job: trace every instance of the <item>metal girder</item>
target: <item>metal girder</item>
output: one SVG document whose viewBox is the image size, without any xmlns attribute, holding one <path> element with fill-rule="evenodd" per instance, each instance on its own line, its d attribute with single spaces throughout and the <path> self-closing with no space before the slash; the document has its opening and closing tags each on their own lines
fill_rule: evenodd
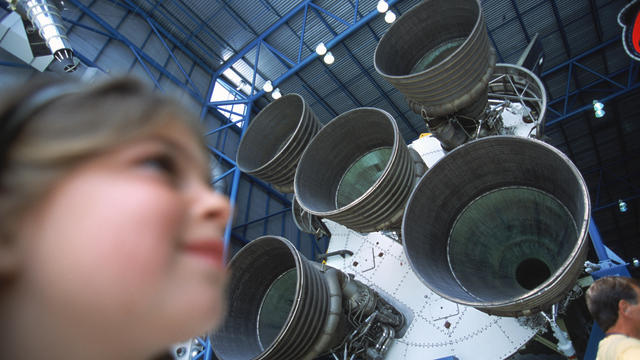
<svg viewBox="0 0 640 360">
<path fill-rule="evenodd" d="M 320 7 L 314 4 L 312 5 L 313 0 L 305 0 L 299 4 L 288 13 L 281 17 L 280 19 L 222 65 L 216 72 L 213 81 L 222 75 L 222 73 L 244 57 L 247 53 L 255 49 L 259 50 L 262 44 L 266 43 L 265 38 L 287 23 L 292 17 L 302 12 L 306 15 L 310 6 L 317 11 Z M 304 41 L 304 32 L 300 36 L 300 41 L 299 52 L 297 57 L 299 60 L 295 62 L 285 57 L 286 62 L 293 64 L 288 70 L 275 79 L 271 79 L 273 86 L 275 87 L 294 74 L 302 69 L 319 56 L 315 52 L 302 59 L 301 52 L 302 45 Z M 350 25 L 345 30 L 326 43 L 327 48 L 331 48 L 341 42 L 348 36 L 361 27 L 369 22 L 378 14 L 377 10 L 374 10 L 353 23 L 343 22 Z M 252 102 L 264 94 L 264 90 L 260 90 L 250 96 Z M 358 9 L 357 2 L 354 11 L 354 18 L 357 18 Z M 394 4 L 399 0 L 389 0 L 389 7 Z M 282 58 L 283 55 L 272 51 L 277 57 Z M 269 45 L 264 47 L 271 50 L 275 48 Z M 255 89 L 255 81 L 250 85 Z"/>
<path fill-rule="evenodd" d="M 360 70 L 373 86 L 387 102 L 390 106 L 398 115 L 405 125 L 416 133 L 417 137 L 420 133 L 391 99 L 389 96 L 374 79 L 370 73 L 369 73 L 355 56 L 349 47 L 343 42 L 342 45 L 350 59 L 357 65 Z M 328 66 L 324 66 L 327 68 L 326 71 L 338 86 L 340 86 L 348 97 L 353 101 L 356 106 L 361 107 L 363 106 L 348 89 L 346 89 L 343 85 L 335 76 Z M 338 35 L 322 17 L 320 17 L 321 22 L 327 27 L 334 36 Z M 364 25 L 368 27 L 373 36 L 378 40 L 375 33 L 368 23 Z M 314 11 L 319 12 L 315 6 Z"/>
<path fill-rule="evenodd" d="M 170 15 L 168 10 L 163 6 L 164 1 L 151 2 L 150 0 L 146 0 L 146 3 L 154 5 L 148 15 L 151 16 L 155 12 L 157 13 L 174 27 L 178 31 L 187 36 L 188 41 L 193 43 L 210 58 L 217 58 L 222 60 L 218 55 L 205 48 L 200 44 L 192 40 L 195 31 L 188 31 L 182 24 L 178 24 Z M 202 25 L 197 30 L 198 33 L 202 31 L 202 28 L 207 25 L 207 21 L 199 18 L 193 18 L 194 15 L 190 14 L 184 6 L 181 6 L 172 1 L 181 13 L 185 14 L 185 16 L 192 18 L 191 20 Z M 206 31 L 206 34 L 210 36 L 212 40 L 225 47 L 231 47 L 228 43 L 210 31 Z M 131 1 L 127 0 L 131 7 L 137 11 L 140 11 L 144 13 L 139 7 L 132 4 Z M 207 64 L 206 68 L 212 72 L 213 72 Z M 117 0 L 109 0 L 113 2 Z M 159 8 L 165 11 L 158 10 Z"/>
<path fill-rule="evenodd" d="M 189 88 L 172 74 L 165 69 L 165 67 L 158 63 L 148 54 L 134 44 L 125 36 L 109 24 L 97 14 L 78 0 L 68 0 L 81 11 L 101 26 L 111 37 L 124 43 L 138 59 L 158 88 L 160 88 L 156 78 L 151 74 L 146 64 L 148 63 L 164 76 L 169 79 L 177 85 L 182 88 L 199 102 L 204 103 L 204 100 L 201 95 Z"/>
<path fill-rule="evenodd" d="M 570 101 L 572 97 L 577 97 L 581 92 L 592 90 L 598 90 L 607 92 L 609 94 L 599 100 L 602 102 L 606 102 L 636 89 L 640 87 L 640 82 L 634 74 L 637 69 L 637 65 L 630 59 L 629 66 L 610 74 L 602 74 L 580 63 L 580 60 L 599 51 L 604 51 L 605 48 L 613 44 L 620 46 L 620 38 L 617 36 L 551 69 L 544 72 L 541 77 L 544 79 L 557 72 L 564 71 L 567 73 L 567 81 L 564 95 L 556 98 L 548 102 L 547 106 L 548 114 L 546 126 L 550 126 L 587 110 L 592 110 L 592 105 L 588 104 L 577 108 L 572 108 Z M 584 71 L 596 76 L 598 79 L 590 83 L 571 91 L 571 80 L 576 71 Z M 614 79 L 624 74 L 627 80 L 624 84 Z M 597 86 L 604 85 L 613 85 L 613 89 L 603 90 Z M 562 110 L 557 110 L 552 107 L 558 103 L 562 103 Z"/>
</svg>

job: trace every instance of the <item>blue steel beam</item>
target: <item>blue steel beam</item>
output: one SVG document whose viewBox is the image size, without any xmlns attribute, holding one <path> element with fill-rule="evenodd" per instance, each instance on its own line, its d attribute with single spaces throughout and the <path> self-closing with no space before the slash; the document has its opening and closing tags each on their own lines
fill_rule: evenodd
<svg viewBox="0 0 640 360">
<path fill-rule="evenodd" d="M 259 185 L 272 196 L 276 198 L 283 204 L 289 206 L 291 205 L 291 201 L 285 196 L 282 193 L 278 192 L 272 188 L 266 183 L 261 180 L 246 174 L 244 174 L 249 180 Z M 209 145 L 209 150 L 216 156 L 217 156 L 230 166 L 236 167 L 235 161 L 230 158 L 219 150 L 210 146 Z"/>
<path fill-rule="evenodd" d="M 599 231 L 595 223 L 592 218 L 590 218 L 589 227 L 589 233 L 593 246 L 598 258 L 600 262 L 609 260 L 609 258 L 604 247 L 603 241 Z"/>
<path fill-rule="evenodd" d="M 511 3 L 514 9 L 516 16 L 516 17 L 525 36 L 526 43 L 528 44 L 531 40 L 520 11 L 515 0 L 511 0 Z"/>
<path fill-rule="evenodd" d="M 296 73 L 295 74 L 302 84 L 302 86 L 316 101 L 321 106 L 330 114 L 332 118 L 338 115 L 337 111 L 336 111 L 320 96 L 317 93 L 306 81 L 306 80 Z M 276 49 L 272 47 L 266 42 L 261 43 L 275 54 L 277 59 L 287 68 L 295 65 L 295 63 Z M 263 5 L 270 7 L 272 11 L 279 15 L 275 9 L 268 2 Z M 250 29 L 253 33 L 257 35 L 257 33 L 252 29 Z M 358 14 L 356 12 L 354 16 Z"/>
<path fill-rule="evenodd" d="M 568 76 L 565 94 L 548 102 L 547 107 L 550 114 L 556 114 L 555 118 L 548 118 L 545 126 L 549 126 L 587 110 L 592 109 L 592 105 L 588 104 L 572 110 L 569 105 L 569 101 L 572 96 L 574 97 L 585 91 L 596 90 L 610 92 L 606 97 L 599 99 L 603 102 L 609 101 L 619 96 L 623 95 L 640 87 L 640 82 L 635 75 L 638 67 L 630 60 L 629 66 L 610 74 L 601 74 L 579 63 L 579 61 L 599 51 L 603 51 L 607 47 L 613 44 L 620 46 L 620 38 L 617 36 L 573 58 L 546 71 L 542 74 L 541 78 L 546 78 L 555 73 L 561 71 L 567 71 Z M 599 78 L 591 83 L 570 92 L 569 89 L 571 79 L 574 72 L 574 67 L 595 75 Z M 612 84 L 619 89 L 609 89 L 603 90 L 595 87 L 606 83 Z M 626 73 L 627 83 L 623 84 L 613 79 Z M 563 111 L 556 110 L 552 106 L 560 102 L 563 102 Z"/>
<path fill-rule="evenodd" d="M 147 4 L 153 4 L 152 10 L 148 13 L 146 13 L 134 4 L 129 6 L 143 14 L 145 14 L 152 18 L 153 13 L 156 12 L 167 21 L 176 29 L 187 37 L 192 34 L 186 30 L 182 24 L 178 24 L 168 13 L 170 13 L 164 6 L 162 1 L 153 3 L 149 0 L 147 0 Z M 192 42 L 210 58 L 217 58 L 218 60 L 222 60 L 218 55 L 207 49 L 203 48 L 203 44 L 193 41 Z M 224 41 L 214 36 L 211 32 L 207 31 L 206 34 L 223 47 L 230 47 L 230 45 Z M 179 7 L 179 10 L 187 16 L 193 16 L 187 13 L 186 9 Z M 180 42 L 167 32 L 166 35 L 170 40 Z M 198 19 L 193 19 L 194 22 L 202 23 L 205 21 Z M 114 2 L 119 3 L 117 0 L 109 0 Z M 163 11 L 159 11 L 158 8 L 162 8 Z M 186 47 L 184 51 L 189 51 Z M 158 27 L 164 30 L 162 26 Z M 132 3 L 128 0 L 129 4 Z"/>
<path fill-rule="evenodd" d="M 237 53 L 220 67 L 214 76 L 214 80 L 221 76 L 223 72 L 229 68 L 238 61 L 242 59 L 247 53 L 263 43 L 264 39 L 289 20 L 294 16 L 305 9 L 310 4 L 312 0 L 306 0 L 297 5 L 296 7 L 282 17 L 243 49 Z M 379 14 L 376 9 L 361 18 L 345 30 L 326 43 L 327 48 L 331 48 L 341 42 L 355 31 L 366 24 Z M 273 86 L 275 87 L 308 65 L 312 61 L 319 57 L 314 51 L 304 59 L 300 61 L 278 77 L 272 81 Z M 254 101 L 264 94 L 264 91 L 260 90 L 250 98 Z M 399 0 L 388 0 L 390 6 L 396 3 Z M 357 9 L 354 10 L 357 14 Z"/>
<path fill-rule="evenodd" d="M 416 133 L 416 138 L 420 133 L 404 114 L 391 99 L 388 95 L 375 80 L 368 70 L 367 70 L 355 56 L 349 47 L 343 42 L 341 44 L 352 61 L 358 66 L 361 71 L 361 74 L 366 77 L 381 96 L 391 107 L 398 115 L 405 125 Z M 342 88 L 346 95 L 358 106 L 363 106 L 348 89 L 346 89 L 343 85 L 335 76 L 328 66 L 325 64 L 325 72 L 329 73 L 332 79 L 338 86 Z M 330 31 L 334 36 L 338 35 L 322 17 L 318 14 L 321 21 Z M 380 40 L 375 33 L 368 22 L 367 22 L 366 26 L 376 41 Z M 357 14 L 357 6 L 354 7 Z M 399 17 L 402 14 L 398 14 Z M 410 139 L 404 139 L 407 141 Z"/>
<path fill-rule="evenodd" d="M 201 99 L 202 96 L 197 87 L 193 82 L 190 76 L 187 74 L 182 65 L 175 55 L 173 49 L 170 49 L 168 45 L 163 37 L 157 29 L 153 22 L 149 18 L 145 19 L 152 30 L 156 35 L 163 45 L 163 46 L 168 53 L 170 57 L 178 67 L 181 72 L 187 81 L 191 86 L 193 91 L 198 94 Z"/>
<path fill-rule="evenodd" d="M 231 209 L 231 214 L 233 214 L 235 210 L 237 199 L 238 192 L 241 173 L 240 169 L 238 168 L 237 164 L 234 164 L 233 179 L 232 181 L 231 192 L 229 196 Z M 233 216 L 230 216 L 224 234 L 224 247 L 223 258 L 225 262 L 230 260 L 229 255 L 231 235 L 233 223 Z M 248 126 L 248 121 L 245 121 L 244 120 L 241 131 L 241 136 L 244 135 Z M 247 104 L 247 109 L 246 113 L 250 115 L 251 111 L 252 103 Z M 209 98 L 211 98 L 211 94 L 209 94 Z M 249 115 L 247 115 L 247 120 L 248 120 Z"/>
<path fill-rule="evenodd" d="M 560 33 L 563 44 L 568 58 L 572 58 L 572 53 L 566 32 L 555 0 L 550 0 L 550 2 L 555 19 L 558 25 L 558 30 Z"/>
<path fill-rule="evenodd" d="M 588 104 L 579 108 L 565 113 L 551 120 L 546 122 L 545 126 L 551 126 L 559 122 L 572 117 L 585 111 L 592 110 L 594 105 Z M 605 103 L 614 99 L 619 96 L 623 95 L 640 88 L 640 82 L 637 82 L 632 85 L 628 86 L 623 89 L 616 91 L 611 94 L 600 99 L 601 102 Z"/>
<path fill-rule="evenodd" d="M 31 69 L 32 67 L 24 63 L 20 63 L 7 61 L 0 61 L 0 66 L 13 67 L 20 68 L 24 68 Z"/>
<path fill-rule="evenodd" d="M 110 34 L 130 48 L 133 53 L 140 61 L 147 72 L 150 73 L 149 69 L 146 67 L 145 62 L 148 63 L 163 75 L 168 78 L 177 85 L 183 88 L 193 97 L 203 104 L 204 100 L 200 95 L 185 87 L 185 85 L 172 74 L 166 70 L 163 66 L 157 63 L 153 58 L 130 41 L 127 37 L 123 35 L 90 9 L 83 4 L 78 0 L 68 0 L 102 27 Z M 153 76 L 151 77 L 159 88 L 159 85 Z"/>
<path fill-rule="evenodd" d="M 163 36 L 164 36 L 175 45 L 193 61 L 197 63 L 209 74 L 213 74 L 213 71 L 210 66 L 203 61 L 189 49 L 179 40 L 175 38 L 172 34 L 167 31 L 154 19 L 148 14 L 134 4 L 132 4 L 130 0 L 125 0 L 124 5 L 121 1 L 109 0 L 135 13 L 142 18 L 154 28 L 161 32 Z"/>
</svg>

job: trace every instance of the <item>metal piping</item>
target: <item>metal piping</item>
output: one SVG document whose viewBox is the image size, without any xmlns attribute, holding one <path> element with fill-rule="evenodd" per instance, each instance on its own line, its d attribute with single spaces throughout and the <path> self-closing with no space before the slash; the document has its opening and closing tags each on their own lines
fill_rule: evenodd
<svg viewBox="0 0 640 360">
<path fill-rule="evenodd" d="M 38 31 L 41 37 L 45 42 L 56 60 L 62 64 L 65 72 L 74 72 L 78 65 L 74 63 L 73 52 L 71 45 L 66 35 L 66 31 L 57 5 L 45 0 L 14 0 L 9 3 L 21 16 L 31 22 Z"/>
</svg>

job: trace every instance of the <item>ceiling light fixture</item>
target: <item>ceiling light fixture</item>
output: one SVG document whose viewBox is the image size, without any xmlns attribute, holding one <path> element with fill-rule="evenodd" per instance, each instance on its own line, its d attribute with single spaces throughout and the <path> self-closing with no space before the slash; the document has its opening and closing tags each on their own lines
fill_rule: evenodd
<svg viewBox="0 0 640 360">
<path fill-rule="evenodd" d="M 275 88 L 277 89 L 273 90 L 272 95 L 273 99 L 277 100 L 278 99 L 282 96 L 281 92 L 279 88 Z"/>
<path fill-rule="evenodd" d="M 378 1 L 378 2 L 376 7 L 379 13 L 384 13 L 388 10 L 389 6 L 387 2 L 383 0 Z"/>
<path fill-rule="evenodd" d="M 269 92 L 273 91 L 273 86 L 271 81 L 269 80 L 268 80 L 264 83 L 263 88 L 263 90 L 268 93 Z"/>
<path fill-rule="evenodd" d="M 618 200 L 619 210 L 622 214 L 623 213 L 627 212 L 628 208 L 628 207 L 627 203 L 623 200 Z"/>
<path fill-rule="evenodd" d="M 386 13 L 384 18 L 385 22 L 390 24 L 394 22 L 396 19 L 396 15 L 393 11 L 389 10 Z"/>
<path fill-rule="evenodd" d="M 316 47 L 315 52 L 320 56 L 326 55 L 327 49 L 324 43 L 322 42 L 320 42 Z"/>
<path fill-rule="evenodd" d="M 604 108 L 604 104 L 600 102 L 597 100 L 593 100 L 593 107 L 596 119 L 597 118 L 602 118 L 605 114 Z"/>
<path fill-rule="evenodd" d="M 323 59 L 326 64 L 329 65 L 335 62 L 335 58 L 331 52 L 329 52 L 331 51 L 327 52 Z"/>
</svg>

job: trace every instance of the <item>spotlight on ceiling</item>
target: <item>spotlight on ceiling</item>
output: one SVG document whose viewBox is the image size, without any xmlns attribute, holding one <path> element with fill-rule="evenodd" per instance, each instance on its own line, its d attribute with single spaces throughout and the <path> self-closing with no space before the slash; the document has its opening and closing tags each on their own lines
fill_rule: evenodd
<svg viewBox="0 0 640 360">
<path fill-rule="evenodd" d="M 323 59 L 325 63 L 329 65 L 335 62 L 335 58 L 331 52 L 329 52 L 331 51 L 327 52 Z"/>
<path fill-rule="evenodd" d="M 271 81 L 269 80 L 268 80 L 264 83 L 263 88 L 263 90 L 268 93 L 269 92 L 273 91 L 273 85 Z"/>
<path fill-rule="evenodd" d="M 378 2 L 376 7 L 379 13 L 384 13 L 388 10 L 389 6 L 387 2 L 383 0 L 378 1 Z"/>
<path fill-rule="evenodd" d="M 623 200 L 619 199 L 621 200 L 618 200 L 619 211 L 622 213 L 623 213 L 627 212 L 628 208 L 628 207 L 627 203 Z"/>
<path fill-rule="evenodd" d="M 327 49 L 324 43 L 322 42 L 320 42 L 316 47 L 315 52 L 320 56 L 322 56 L 326 54 L 327 53 Z"/>
<path fill-rule="evenodd" d="M 604 108 L 604 104 L 597 100 L 593 100 L 593 107 L 596 119 L 597 118 L 602 118 L 605 114 Z"/>
<path fill-rule="evenodd" d="M 389 10 L 386 13 L 384 18 L 385 22 L 390 24 L 394 22 L 396 19 L 396 15 L 393 11 Z"/>
<path fill-rule="evenodd" d="M 279 88 L 277 88 L 273 90 L 272 95 L 273 99 L 277 100 L 278 99 L 282 96 L 281 92 Z"/>
</svg>

